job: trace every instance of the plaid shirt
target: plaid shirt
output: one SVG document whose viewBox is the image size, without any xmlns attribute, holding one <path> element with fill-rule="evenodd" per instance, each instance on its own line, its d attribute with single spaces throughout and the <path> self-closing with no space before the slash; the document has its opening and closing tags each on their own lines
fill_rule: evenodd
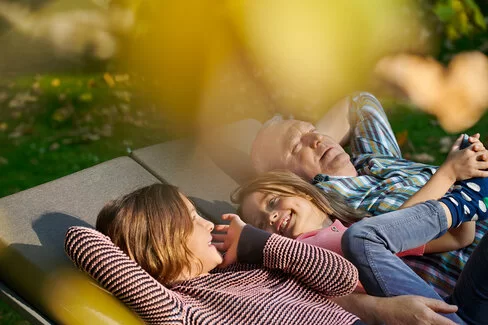
<svg viewBox="0 0 488 325">
<path fill-rule="evenodd" d="M 350 124 L 352 129 L 351 142 L 351 159 L 358 173 L 358 177 L 341 177 L 319 174 L 314 179 L 314 185 L 325 191 L 334 190 L 343 196 L 348 204 L 358 209 L 363 209 L 374 215 L 380 214 L 396 210 L 425 184 L 435 172 L 437 167 L 410 161 L 402 158 L 400 149 L 386 115 L 380 103 L 373 95 L 366 93 L 359 93 L 351 97 Z M 466 248 L 441 254 L 432 254 L 420 257 L 408 257 L 403 259 L 413 270 L 434 287 L 441 296 L 446 296 L 450 294 L 462 269 L 474 248 L 483 235 L 488 229 L 488 222 L 484 221 L 477 224 L 475 242 Z"/>
</svg>

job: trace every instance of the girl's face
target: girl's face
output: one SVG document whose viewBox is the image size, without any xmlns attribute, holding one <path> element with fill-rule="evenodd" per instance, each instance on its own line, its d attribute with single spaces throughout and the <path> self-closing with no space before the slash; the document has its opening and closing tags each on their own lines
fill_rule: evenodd
<svg viewBox="0 0 488 325">
<path fill-rule="evenodd" d="M 295 238 L 304 233 L 323 228 L 326 225 L 330 224 L 330 217 L 308 199 L 298 196 L 284 196 L 273 193 L 257 192 L 253 192 L 242 200 L 241 208 L 243 219 L 247 220 L 251 224 L 265 230 L 291 238 Z"/>
<path fill-rule="evenodd" d="M 193 230 L 187 240 L 187 246 L 188 248 L 197 260 L 192 261 L 192 273 L 190 277 L 206 274 L 217 266 L 222 263 L 222 257 L 213 244 L 212 246 L 212 237 L 211 232 L 214 228 L 214 224 L 198 215 L 194 206 L 183 194 L 182 197 L 190 213 L 193 223 Z M 200 273 L 194 274 L 200 270 L 200 265 L 199 261 L 201 262 L 202 268 Z"/>
</svg>

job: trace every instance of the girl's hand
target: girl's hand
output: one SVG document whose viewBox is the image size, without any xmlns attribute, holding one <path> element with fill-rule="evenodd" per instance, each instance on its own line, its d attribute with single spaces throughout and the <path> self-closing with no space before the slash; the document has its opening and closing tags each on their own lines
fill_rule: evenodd
<svg viewBox="0 0 488 325">
<path fill-rule="evenodd" d="M 461 135 L 454 143 L 446 160 L 438 170 L 448 174 L 454 181 L 458 181 L 476 177 L 488 177 L 488 171 L 485 170 L 488 168 L 488 152 L 484 147 L 484 146 L 479 139 L 479 134 L 475 134 L 469 138 L 471 145 L 464 149 L 460 150 L 459 148 L 463 136 Z"/>
<path fill-rule="evenodd" d="M 480 135 L 481 134 L 477 133 L 473 135 L 468 137 L 467 144 L 465 144 L 462 148 L 459 146 L 463 146 L 462 141 L 463 135 L 460 136 L 461 140 L 458 138 L 453 145 L 453 146 L 450 151 L 457 150 L 458 150 L 470 147 L 473 151 L 477 152 L 482 151 L 486 149 L 484 145 L 480 140 Z"/>
<path fill-rule="evenodd" d="M 218 267 L 225 267 L 236 262 L 237 260 L 237 248 L 239 240 L 242 230 L 246 224 L 242 221 L 238 215 L 234 214 L 225 214 L 221 216 L 223 220 L 230 220 L 230 225 L 216 225 L 214 230 L 221 233 L 216 234 L 212 234 L 213 239 L 215 247 L 221 252 L 223 253 L 223 261 Z"/>
</svg>

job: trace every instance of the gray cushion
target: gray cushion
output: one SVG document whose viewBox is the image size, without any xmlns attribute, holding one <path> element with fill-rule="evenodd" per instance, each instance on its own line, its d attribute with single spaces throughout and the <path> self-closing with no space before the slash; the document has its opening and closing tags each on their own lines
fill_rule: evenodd
<svg viewBox="0 0 488 325">
<path fill-rule="evenodd" d="M 262 123 L 258 121 L 250 119 L 237 122 L 207 133 L 198 140 L 192 139 L 185 139 L 168 142 L 136 150 L 130 155 L 149 170 L 161 180 L 178 186 L 184 193 L 190 197 L 201 211 L 214 222 L 219 222 L 221 214 L 235 211 L 234 207 L 230 204 L 229 195 L 240 183 L 255 175 L 251 167 L 249 155 L 251 144 Z"/>
<path fill-rule="evenodd" d="M 67 267 L 69 271 L 75 269 L 63 251 L 64 236 L 68 227 L 75 225 L 86 226 L 94 226 L 97 213 L 107 201 L 128 193 L 137 188 L 157 182 L 158 180 L 129 157 L 121 157 L 65 177 L 7 197 L 0 199 L 0 280 L 47 316 L 61 323 L 78 323 L 68 317 L 73 317 L 85 324 L 90 315 L 94 317 L 101 312 L 106 322 L 118 321 L 124 323 L 130 323 L 137 319 L 114 298 L 103 298 L 104 293 L 99 289 L 87 289 L 94 295 L 92 300 L 86 300 L 83 319 L 78 315 L 60 315 L 57 311 L 77 310 L 72 306 L 68 309 L 69 299 L 77 295 L 75 287 L 69 286 L 63 292 L 63 281 L 57 274 Z M 55 292 L 59 289 L 62 295 L 58 298 Z M 65 277 L 72 279 L 71 274 Z M 104 299 L 102 303 L 96 299 Z"/>
</svg>

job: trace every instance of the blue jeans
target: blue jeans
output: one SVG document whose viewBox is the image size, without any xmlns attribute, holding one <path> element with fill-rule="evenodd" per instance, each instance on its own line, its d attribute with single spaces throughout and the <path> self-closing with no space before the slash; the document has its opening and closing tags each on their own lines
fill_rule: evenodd
<svg viewBox="0 0 488 325">
<path fill-rule="evenodd" d="M 359 268 L 360 280 L 367 292 L 372 295 L 379 296 L 416 295 L 442 300 L 433 288 L 408 267 L 401 259 L 394 254 L 409 249 L 417 247 L 447 232 L 447 223 L 444 211 L 439 202 L 435 201 L 429 201 L 411 207 L 371 218 L 367 218 L 352 225 L 345 233 L 342 240 L 342 247 L 344 255 Z M 485 236 L 478 245 L 464 268 L 456 284 L 453 294 L 444 300 L 459 306 L 457 314 L 443 315 L 457 323 L 480 324 L 488 324 L 488 236 Z"/>
</svg>

